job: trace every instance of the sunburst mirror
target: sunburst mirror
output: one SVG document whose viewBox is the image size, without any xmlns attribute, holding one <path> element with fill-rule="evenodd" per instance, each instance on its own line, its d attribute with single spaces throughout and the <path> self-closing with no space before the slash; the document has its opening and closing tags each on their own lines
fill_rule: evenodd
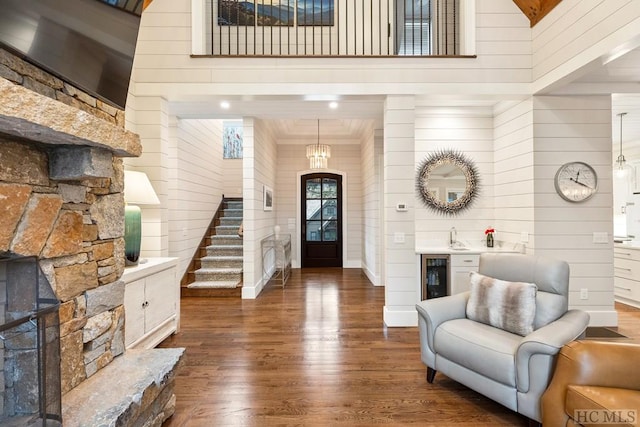
<svg viewBox="0 0 640 427">
<path fill-rule="evenodd" d="M 475 164 L 460 152 L 449 150 L 441 150 L 429 154 L 419 165 L 416 178 L 416 189 L 421 200 L 427 208 L 443 215 L 455 215 L 471 207 L 479 192 L 479 176 Z"/>
</svg>

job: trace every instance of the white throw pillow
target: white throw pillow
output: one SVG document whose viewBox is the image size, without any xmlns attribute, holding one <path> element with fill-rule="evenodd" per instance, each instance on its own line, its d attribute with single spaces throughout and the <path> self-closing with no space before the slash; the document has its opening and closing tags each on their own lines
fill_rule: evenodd
<svg viewBox="0 0 640 427">
<path fill-rule="evenodd" d="M 532 283 L 505 281 L 480 274 L 472 271 L 470 275 L 471 292 L 466 309 L 467 318 L 499 328 L 525 337 L 533 331 L 533 327 L 536 309 L 536 300 L 537 286 Z"/>
</svg>

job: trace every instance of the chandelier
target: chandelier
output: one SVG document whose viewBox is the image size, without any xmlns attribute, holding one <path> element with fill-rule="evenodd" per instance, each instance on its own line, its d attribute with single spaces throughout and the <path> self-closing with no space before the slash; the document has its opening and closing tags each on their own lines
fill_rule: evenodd
<svg viewBox="0 0 640 427">
<path fill-rule="evenodd" d="M 318 118 L 317 127 L 317 143 L 312 145 L 306 145 L 306 157 L 310 160 L 310 169 L 327 169 L 328 159 L 331 155 L 331 146 L 324 144 L 320 144 L 320 121 Z"/>
<path fill-rule="evenodd" d="M 619 177 L 625 176 L 626 172 L 626 160 L 623 154 L 622 149 L 622 121 L 623 117 L 628 113 L 623 112 L 618 114 L 620 117 L 620 153 L 615 163 L 616 165 L 616 172 Z"/>
</svg>

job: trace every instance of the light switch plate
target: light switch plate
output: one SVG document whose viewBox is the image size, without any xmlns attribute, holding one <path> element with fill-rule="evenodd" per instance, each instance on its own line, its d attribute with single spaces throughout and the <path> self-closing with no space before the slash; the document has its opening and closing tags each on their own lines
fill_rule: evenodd
<svg viewBox="0 0 640 427">
<path fill-rule="evenodd" d="M 583 300 L 588 300 L 589 298 L 588 288 L 581 288 L 580 291 L 580 299 Z"/>
<path fill-rule="evenodd" d="M 606 232 L 593 232 L 593 243 L 605 244 L 608 243 L 608 233 Z"/>
<path fill-rule="evenodd" d="M 405 233 L 401 232 L 398 232 L 394 233 L 394 243 L 405 243 Z"/>
<path fill-rule="evenodd" d="M 529 241 L 529 233 L 525 231 L 523 232 L 521 232 L 521 242 L 524 243 L 528 243 Z"/>
</svg>

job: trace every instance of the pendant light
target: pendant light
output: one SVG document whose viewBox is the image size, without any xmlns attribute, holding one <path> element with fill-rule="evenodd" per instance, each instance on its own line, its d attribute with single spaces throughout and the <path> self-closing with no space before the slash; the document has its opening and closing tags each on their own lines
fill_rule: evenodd
<svg viewBox="0 0 640 427">
<path fill-rule="evenodd" d="M 626 160 L 623 154 L 622 148 L 623 134 L 623 124 L 622 126 L 623 117 L 628 113 L 624 112 L 617 114 L 620 118 L 620 153 L 615 163 L 616 176 L 623 178 L 627 173 Z"/>
<path fill-rule="evenodd" d="M 324 144 L 320 144 L 320 121 L 318 118 L 317 123 L 317 143 L 312 145 L 307 145 L 306 150 L 306 157 L 310 160 L 310 169 L 326 169 L 328 164 L 328 158 L 330 158 L 331 152 L 331 146 Z"/>
</svg>

